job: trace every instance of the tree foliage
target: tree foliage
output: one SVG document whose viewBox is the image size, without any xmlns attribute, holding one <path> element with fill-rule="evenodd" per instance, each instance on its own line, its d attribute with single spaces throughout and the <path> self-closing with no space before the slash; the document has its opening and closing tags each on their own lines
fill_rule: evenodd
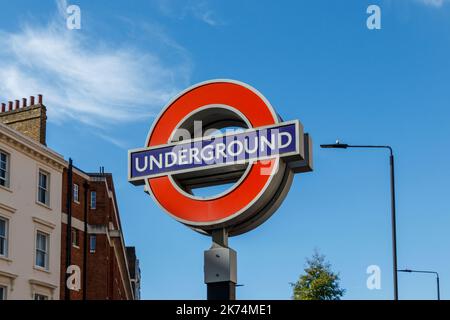
<svg viewBox="0 0 450 320">
<path fill-rule="evenodd" d="M 293 300 L 339 300 L 346 291 L 340 287 L 339 280 L 340 282 L 339 274 L 332 272 L 330 263 L 325 260 L 325 256 L 316 251 L 315 251 L 312 257 L 306 259 L 306 263 L 305 274 L 302 274 L 297 282 L 291 284 L 293 288 Z"/>
</svg>

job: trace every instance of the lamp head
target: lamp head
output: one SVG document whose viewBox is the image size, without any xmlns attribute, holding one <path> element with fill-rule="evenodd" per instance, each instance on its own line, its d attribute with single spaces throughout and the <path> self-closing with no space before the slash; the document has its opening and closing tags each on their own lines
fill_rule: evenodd
<svg viewBox="0 0 450 320">
<path fill-rule="evenodd" d="M 400 272 L 406 272 L 410 273 L 413 271 L 410 269 L 403 269 L 401 270 L 397 270 Z"/>
<path fill-rule="evenodd" d="M 322 148 L 332 148 L 341 149 L 345 149 L 349 147 L 349 145 L 347 144 L 340 143 L 340 141 L 338 140 L 336 140 L 336 143 L 332 144 L 323 144 L 319 146 Z"/>
</svg>

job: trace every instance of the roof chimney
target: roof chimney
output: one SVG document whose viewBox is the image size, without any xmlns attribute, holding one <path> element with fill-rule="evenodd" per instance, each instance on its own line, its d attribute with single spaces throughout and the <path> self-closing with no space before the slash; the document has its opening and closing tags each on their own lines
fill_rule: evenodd
<svg viewBox="0 0 450 320">
<path fill-rule="evenodd" d="M 0 117 L 0 122 L 28 136 L 46 146 L 46 108 L 42 103 L 42 95 L 38 94 L 38 104 L 35 104 L 35 97 L 30 95 L 30 100 L 31 104 L 29 108 L 27 108 L 27 99 L 22 97 L 22 109 L 20 106 L 20 100 L 15 100 L 15 104 L 11 101 L 8 102 L 8 108 L 6 111 L 6 104 L 2 103 Z"/>
</svg>

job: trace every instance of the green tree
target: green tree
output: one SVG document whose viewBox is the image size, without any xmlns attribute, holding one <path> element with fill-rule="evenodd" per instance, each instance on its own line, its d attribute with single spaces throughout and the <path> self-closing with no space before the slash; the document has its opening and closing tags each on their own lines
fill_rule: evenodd
<svg viewBox="0 0 450 320">
<path fill-rule="evenodd" d="M 305 274 L 301 275 L 296 283 L 291 283 L 293 290 L 293 300 L 339 300 L 346 291 L 339 286 L 339 274 L 331 271 L 331 264 L 325 260 L 325 256 L 316 251 L 315 251 L 312 257 L 306 259 L 306 263 Z"/>
</svg>

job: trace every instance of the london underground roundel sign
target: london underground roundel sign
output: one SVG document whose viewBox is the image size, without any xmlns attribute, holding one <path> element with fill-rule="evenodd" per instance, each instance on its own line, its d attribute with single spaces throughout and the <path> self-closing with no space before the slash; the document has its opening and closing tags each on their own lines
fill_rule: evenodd
<svg viewBox="0 0 450 320">
<path fill-rule="evenodd" d="M 199 232 L 208 233 L 215 229 L 226 228 L 230 235 L 237 235 L 253 229 L 269 218 L 282 202 L 292 182 L 294 173 L 307 172 L 312 170 L 312 143 L 309 135 L 303 132 L 303 127 L 298 120 L 283 122 L 265 97 L 255 89 L 244 83 L 232 80 L 212 80 L 194 85 L 173 98 L 155 120 L 146 140 L 144 148 L 130 150 L 128 157 L 128 180 L 135 185 L 145 185 L 145 189 L 164 210 L 174 218 Z M 212 187 L 221 184 L 231 185 L 226 191 L 207 197 L 201 197 L 194 194 L 195 188 Z"/>
</svg>

